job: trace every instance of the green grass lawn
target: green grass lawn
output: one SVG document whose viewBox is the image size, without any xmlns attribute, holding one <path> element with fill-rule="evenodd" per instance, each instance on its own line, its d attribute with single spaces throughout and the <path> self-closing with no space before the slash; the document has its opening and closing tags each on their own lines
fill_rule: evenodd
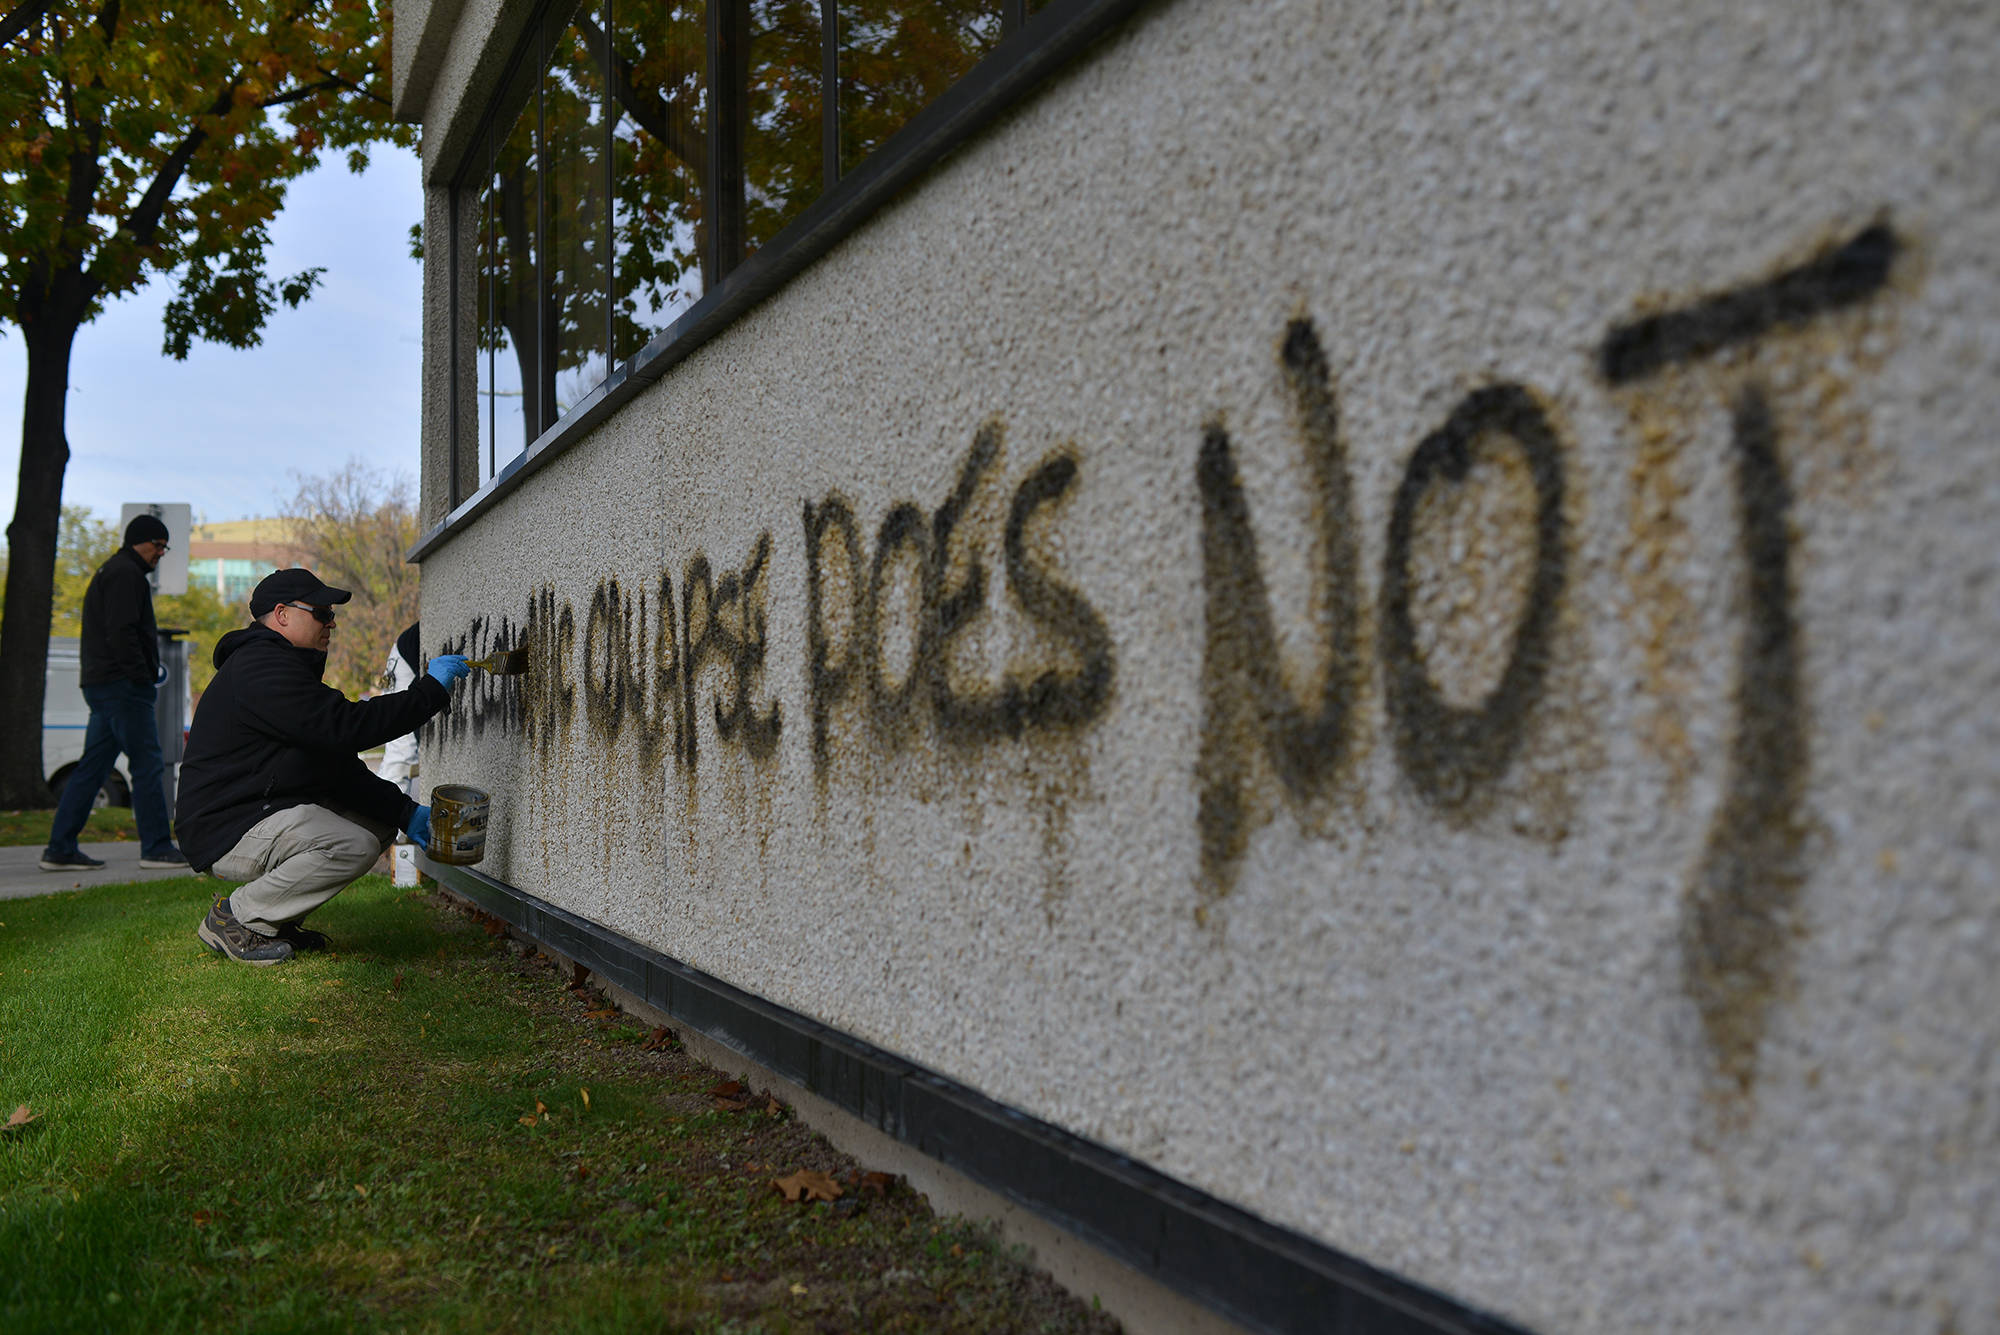
<svg viewBox="0 0 2000 1335">
<path fill-rule="evenodd" d="M 902 1183 L 868 1178 L 769 1097 L 716 1097 L 717 1074 L 559 978 L 551 965 L 432 897 L 368 877 L 314 916 L 335 951 L 273 968 L 251 968 L 210 955 L 192 935 L 215 883 L 185 878 L 0 902 L 0 1119 L 24 1104 L 36 1119 L 0 1135 L 0 1331 L 48 1331 L 1108 1331 L 1116 1328 L 966 1222 L 938 1218 Z M 788 1204 L 771 1183 L 804 1168 L 825 1173 L 842 1189 L 839 1200 Z"/>
<path fill-rule="evenodd" d="M 52 809 L 0 811 L 0 846 L 47 846 L 54 813 Z M 79 842 L 137 840 L 138 834 L 131 807 L 105 807 L 92 810 L 79 837 Z"/>
</svg>

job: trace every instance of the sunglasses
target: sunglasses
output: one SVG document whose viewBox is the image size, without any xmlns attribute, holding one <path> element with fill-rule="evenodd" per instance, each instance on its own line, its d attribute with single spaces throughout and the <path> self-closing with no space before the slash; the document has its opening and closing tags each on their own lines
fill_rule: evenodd
<svg viewBox="0 0 2000 1335">
<path fill-rule="evenodd" d="M 323 625 L 332 626 L 335 622 L 337 614 L 332 608 L 317 607 L 295 602 L 283 604 L 288 607 L 309 612 L 316 621 Z"/>
</svg>

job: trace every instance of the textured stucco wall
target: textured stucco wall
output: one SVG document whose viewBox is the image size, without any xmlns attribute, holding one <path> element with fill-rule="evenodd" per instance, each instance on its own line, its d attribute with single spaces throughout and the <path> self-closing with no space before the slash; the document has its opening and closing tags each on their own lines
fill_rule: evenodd
<svg viewBox="0 0 2000 1335">
<path fill-rule="evenodd" d="M 425 775 L 494 792 L 488 872 L 1376 1263 L 1549 1331 L 1963 1331 L 2000 1329 L 2000 654 L 2000 464 L 1991 423 L 2000 372 L 2000 15 L 1990 4 L 1407 6 L 1165 0 L 424 562 L 426 648 L 487 647 L 533 628 L 538 666 L 519 693 L 483 679 L 427 743 Z M 1835 308 L 1692 359 L 1603 361 L 1614 328 L 1741 288 L 1694 322 L 1711 332 L 1844 293 Z M 1774 279 L 1885 228 L 1897 247 L 1886 281 Z M 832 501 L 852 511 L 860 565 L 851 571 Z M 919 551 L 943 528 L 945 556 L 926 577 Z M 812 588 L 825 650 L 813 685 Z"/>
</svg>

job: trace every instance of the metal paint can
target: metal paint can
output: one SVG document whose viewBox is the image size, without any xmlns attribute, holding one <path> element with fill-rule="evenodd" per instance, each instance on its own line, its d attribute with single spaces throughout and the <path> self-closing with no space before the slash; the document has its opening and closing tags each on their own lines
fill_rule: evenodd
<svg viewBox="0 0 2000 1335">
<path fill-rule="evenodd" d="M 431 796 L 431 838 L 427 854 L 432 861 L 453 865 L 473 865 L 483 858 L 489 807 L 489 794 L 471 786 L 446 784 L 434 787 Z"/>
</svg>

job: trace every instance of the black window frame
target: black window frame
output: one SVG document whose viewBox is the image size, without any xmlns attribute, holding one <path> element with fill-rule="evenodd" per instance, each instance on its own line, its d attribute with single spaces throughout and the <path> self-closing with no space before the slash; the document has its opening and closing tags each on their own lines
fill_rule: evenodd
<svg viewBox="0 0 2000 1335">
<path fill-rule="evenodd" d="M 461 211 L 477 209 L 490 163 L 492 127 L 520 113 L 505 91 L 517 87 L 523 61 L 544 62 L 549 12 L 574 0 L 542 0 L 522 31 L 455 170 L 449 176 L 450 351 L 446 517 L 421 537 L 408 559 L 422 561 L 623 404 L 785 284 L 943 158 L 1152 0 L 1049 0 L 1031 14 L 1027 0 L 1001 0 L 1002 38 L 994 49 L 852 169 L 840 172 L 837 0 L 822 0 L 822 191 L 799 215 L 747 257 L 729 259 L 727 219 L 718 217 L 709 229 L 714 278 L 698 299 L 635 353 L 621 360 L 609 354 L 605 379 L 501 465 L 495 456 L 490 474 L 469 494 L 461 490 L 464 451 L 494 444 L 466 440 L 460 409 L 468 394 L 461 377 L 460 341 L 467 333 L 468 314 L 460 297 L 466 265 Z M 736 99 L 713 98 L 705 130 L 712 159 L 734 140 L 740 179 L 741 127 L 729 123 Z M 729 0 L 711 0 L 705 18 L 711 55 L 711 89 L 720 76 L 713 58 Z M 605 6 L 607 41 L 616 18 L 615 0 Z M 734 192 L 735 230 L 742 227 L 740 192 Z M 720 213 L 730 200 L 726 191 L 712 206 Z M 530 82 L 539 100 L 541 71 Z M 616 121 L 606 113 L 607 134 Z"/>
</svg>

